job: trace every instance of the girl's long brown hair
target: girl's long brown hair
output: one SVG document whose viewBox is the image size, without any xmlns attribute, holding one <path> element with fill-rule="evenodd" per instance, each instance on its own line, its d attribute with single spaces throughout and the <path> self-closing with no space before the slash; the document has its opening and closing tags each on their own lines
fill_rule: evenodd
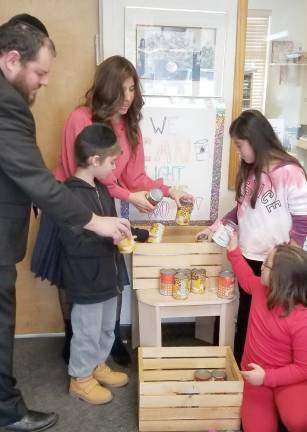
<svg viewBox="0 0 307 432">
<path fill-rule="evenodd" d="M 286 317 L 296 305 L 301 304 L 307 308 L 307 252 L 298 247 L 287 245 L 281 245 L 276 247 L 276 251 L 273 258 L 273 262 L 268 290 L 267 304 L 269 309 L 272 309 L 276 306 L 281 306 L 284 310 Z"/>
<path fill-rule="evenodd" d="M 92 122 L 100 122 L 111 127 L 111 119 L 118 111 L 121 105 L 124 96 L 123 91 L 123 84 L 126 79 L 131 77 L 134 81 L 135 93 L 134 99 L 127 113 L 124 117 L 126 135 L 128 139 L 131 151 L 135 155 L 138 142 L 138 126 L 142 117 L 141 113 L 141 109 L 144 103 L 142 98 L 139 79 L 136 71 L 132 63 L 122 56 L 115 55 L 104 60 L 97 68 L 93 83 L 91 87 L 87 92 L 85 96 L 85 105 L 89 107 L 92 113 Z"/>
<path fill-rule="evenodd" d="M 234 139 L 238 139 L 247 140 L 253 149 L 255 156 L 255 163 L 249 164 L 241 159 L 240 167 L 236 179 L 236 201 L 240 202 L 242 195 L 243 189 L 250 175 L 254 174 L 256 183 L 255 188 L 250 200 L 251 206 L 254 210 L 256 204 L 257 196 L 259 191 L 261 174 L 269 167 L 270 162 L 275 161 L 286 164 L 294 164 L 299 166 L 305 172 L 298 160 L 286 152 L 275 133 L 271 125 L 264 115 L 257 110 L 246 110 L 241 113 L 239 117 L 232 122 L 229 130 L 230 136 Z"/>
</svg>

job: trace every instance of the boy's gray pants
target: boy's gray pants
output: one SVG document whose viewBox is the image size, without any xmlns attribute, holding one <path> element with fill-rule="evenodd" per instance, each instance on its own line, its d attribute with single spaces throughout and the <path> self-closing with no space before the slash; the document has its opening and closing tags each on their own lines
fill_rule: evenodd
<svg viewBox="0 0 307 432">
<path fill-rule="evenodd" d="M 71 316 L 71 320 L 73 331 L 73 336 L 71 342 L 70 358 L 68 371 L 70 376 L 75 377 L 82 378 L 90 376 L 98 364 L 105 362 L 110 353 L 114 340 L 114 332 L 116 316 L 117 300 L 116 296 L 104 302 L 92 304 L 73 304 Z"/>
</svg>

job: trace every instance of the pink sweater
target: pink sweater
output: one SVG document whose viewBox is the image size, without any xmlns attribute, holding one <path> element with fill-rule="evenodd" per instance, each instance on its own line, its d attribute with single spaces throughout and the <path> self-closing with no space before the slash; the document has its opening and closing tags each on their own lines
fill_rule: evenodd
<svg viewBox="0 0 307 432">
<path fill-rule="evenodd" d="M 122 150 L 122 154 L 118 158 L 116 162 L 116 168 L 111 175 L 102 181 L 107 187 L 112 197 L 127 201 L 130 193 L 138 191 L 148 190 L 155 187 L 160 188 L 165 196 L 169 196 L 169 187 L 164 185 L 162 177 L 154 181 L 146 175 L 144 163 L 144 151 L 141 132 L 139 129 L 139 141 L 135 157 L 131 154 L 129 143 L 125 131 L 123 119 L 118 123 L 112 124 L 113 129 Z M 91 113 L 88 107 L 82 106 L 72 112 L 66 120 L 64 127 L 60 157 L 59 164 L 54 172 L 57 179 L 63 181 L 68 177 L 74 174 L 76 170 L 76 165 L 74 157 L 74 143 L 76 136 L 80 133 L 83 128 L 92 124 Z"/>
<path fill-rule="evenodd" d="M 247 293 L 252 295 L 252 299 L 245 345 L 241 366 L 242 370 L 248 370 L 248 363 L 256 363 L 265 369 L 265 376 L 264 385 L 270 387 L 294 384 L 307 380 L 307 308 L 302 305 L 297 305 L 286 318 L 279 317 L 284 313 L 281 307 L 277 307 L 271 310 L 268 310 L 266 293 L 267 287 L 261 283 L 260 277 L 255 276 L 243 257 L 239 248 L 228 253 L 228 257 L 231 263 L 240 285 Z"/>
</svg>

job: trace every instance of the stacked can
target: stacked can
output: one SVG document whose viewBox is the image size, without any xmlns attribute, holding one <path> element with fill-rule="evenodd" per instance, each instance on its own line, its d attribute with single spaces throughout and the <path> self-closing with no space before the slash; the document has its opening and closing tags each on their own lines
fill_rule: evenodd
<svg viewBox="0 0 307 432">
<path fill-rule="evenodd" d="M 188 298 L 189 294 L 189 280 L 188 276 L 186 272 L 177 272 L 175 275 L 174 283 L 172 293 L 174 298 L 179 300 L 183 300 Z"/>
<path fill-rule="evenodd" d="M 204 269 L 200 269 L 194 268 L 191 272 L 191 292 L 194 293 L 199 294 L 203 294 L 205 291 L 206 285 L 206 272 Z"/>
<path fill-rule="evenodd" d="M 223 271 L 218 275 L 217 282 L 217 296 L 224 299 L 231 299 L 234 297 L 235 293 L 235 281 L 234 274 L 232 271 L 226 270 L 227 271 Z"/>
<path fill-rule="evenodd" d="M 167 296 L 172 296 L 173 294 L 173 286 L 175 282 L 175 278 L 176 270 L 174 269 L 161 269 L 160 272 L 160 294 Z"/>
<path fill-rule="evenodd" d="M 177 207 L 176 220 L 176 224 L 181 225 L 189 225 L 190 221 L 191 214 L 193 209 L 193 201 L 192 201 L 188 199 L 181 198 L 180 201 L 181 207 Z"/>
<path fill-rule="evenodd" d="M 159 243 L 162 241 L 163 233 L 164 235 L 165 226 L 161 223 L 153 223 L 149 231 L 149 235 L 148 242 L 151 243 Z"/>
</svg>

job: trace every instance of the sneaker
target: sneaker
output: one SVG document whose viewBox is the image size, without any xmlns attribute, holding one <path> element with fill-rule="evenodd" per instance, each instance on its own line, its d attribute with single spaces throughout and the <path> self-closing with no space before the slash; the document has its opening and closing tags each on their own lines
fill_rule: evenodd
<svg viewBox="0 0 307 432">
<path fill-rule="evenodd" d="M 92 404 L 104 404 L 110 402 L 112 399 L 112 393 L 107 389 L 101 386 L 97 380 L 91 376 L 87 378 L 71 378 L 69 392 L 72 396 L 85 401 Z"/>
<path fill-rule="evenodd" d="M 99 383 L 112 387 L 120 387 L 125 386 L 128 382 L 128 375 L 122 372 L 114 372 L 104 363 L 99 364 L 94 371 L 93 376 Z"/>
</svg>

